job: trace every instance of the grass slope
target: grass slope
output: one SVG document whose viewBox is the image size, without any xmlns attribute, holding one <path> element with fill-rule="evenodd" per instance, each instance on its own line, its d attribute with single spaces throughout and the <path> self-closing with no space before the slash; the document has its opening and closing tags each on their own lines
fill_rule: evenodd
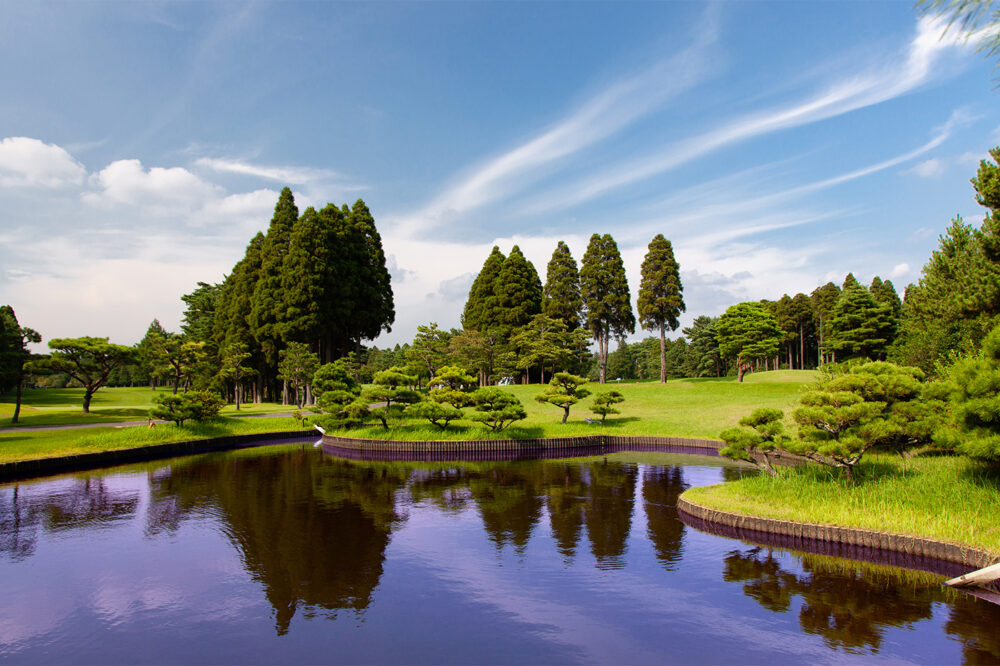
<svg viewBox="0 0 1000 666">
<path fill-rule="evenodd" d="M 82 400 L 85 391 L 81 388 L 57 389 L 28 389 L 24 392 L 18 426 L 31 426 L 97 423 L 143 420 L 147 418 L 155 396 L 170 392 L 170 388 L 161 388 L 154 391 L 146 387 L 128 388 L 103 388 L 94 394 L 89 415 L 82 412 Z M 242 404 L 239 413 L 232 404 L 224 407 L 223 415 L 276 413 L 293 411 L 295 407 L 274 403 Z M 14 396 L 11 392 L 0 397 L 0 432 L 8 425 L 14 409 Z"/>
<path fill-rule="evenodd" d="M 963 457 L 926 456 L 904 459 L 895 454 L 870 454 L 858 466 L 858 481 L 846 482 L 839 473 L 817 466 L 780 470 L 777 478 L 764 474 L 749 476 L 719 485 L 689 489 L 684 498 L 701 505 L 736 513 L 786 520 L 862 528 L 921 536 L 973 546 L 1000 555 L 1000 523 L 995 512 L 1000 505 L 1000 470 Z"/>
</svg>

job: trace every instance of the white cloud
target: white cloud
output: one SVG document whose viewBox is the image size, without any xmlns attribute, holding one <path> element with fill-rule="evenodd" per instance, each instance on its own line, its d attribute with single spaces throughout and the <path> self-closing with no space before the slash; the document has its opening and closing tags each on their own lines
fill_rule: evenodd
<svg viewBox="0 0 1000 666">
<path fill-rule="evenodd" d="M 146 170 L 138 159 L 116 160 L 89 179 L 96 191 L 84 193 L 82 199 L 91 205 L 106 207 L 124 204 L 142 207 L 144 211 L 158 215 L 184 213 L 191 213 L 201 208 L 208 202 L 223 197 L 223 189 L 200 178 L 186 169 L 179 167 L 166 168 L 156 167 Z"/>
<path fill-rule="evenodd" d="M 195 166 L 206 168 L 214 171 L 252 176 L 289 185 L 300 185 L 323 181 L 329 181 L 343 178 L 340 174 L 331 170 L 292 166 L 277 166 L 259 165 L 239 160 L 202 157 L 195 161 Z"/>
<path fill-rule="evenodd" d="M 923 178 L 930 178 L 939 176 L 944 173 L 945 166 L 942 160 L 937 158 L 932 158 L 919 163 L 911 168 L 907 171 Z"/>
<path fill-rule="evenodd" d="M 916 34 L 902 60 L 902 67 L 895 65 L 886 67 L 881 71 L 860 73 L 832 84 L 820 93 L 788 107 L 777 108 L 736 119 L 702 135 L 686 140 L 645 157 L 614 165 L 559 190 L 544 194 L 528 204 L 523 211 L 529 214 L 538 214 L 579 204 L 611 190 L 652 177 L 715 151 L 725 146 L 777 131 L 814 123 L 886 101 L 910 92 L 930 79 L 938 54 L 959 44 L 960 40 L 943 38 L 944 23 L 938 19 L 924 17 L 919 20 Z"/>
<path fill-rule="evenodd" d="M 906 263 L 902 263 L 893 267 L 890 273 L 890 277 L 894 279 L 907 276 L 911 273 L 910 265 Z"/>
<path fill-rule="evenodd" d="M 32 187 L 55 188 L 81 184 L 86 176 L 86 169 L 64 149 L 54 144 L 47 144 L 37 139 L 25 137 L 10 137 L 0 140 L 0 187 Z"/>
</svg>

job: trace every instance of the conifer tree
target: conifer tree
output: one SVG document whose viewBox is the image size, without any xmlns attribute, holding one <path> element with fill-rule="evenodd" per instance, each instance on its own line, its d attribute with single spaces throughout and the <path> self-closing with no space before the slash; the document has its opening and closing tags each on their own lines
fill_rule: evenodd
<svg viewBox="0 0 1000 666">
<path fill-rule="evenodd" d="M 883 358 L 894 333 L 894 326 L 888 306 L 879 305 L 865 287 L 859 283 L 851 273 L 846 278 L 832 315 L 830 344 L 838 353 L 842 360 L 853 357 Z"/>
<path fill-rule="evenodd" d="M 779 348 L 783 334 L 774 317 L 764 304 L 757 302 L 746 302 L 731 306 L 719 319 L 716 325 L 717 337 L 720 353 L 725 357 L 734 358 L 737 364 L 738 382 L 742 382 L 745 372 L 752 367 L 754 362 L 773 358 Z"/>
<path fill-rule="evenodd" d="M 462 326 L 467 330 L 475 330 L 482 333 L 493 325 L 492 317 L 495 307 L 495 297 L 494 286 L 504 261 L 505 257 L 498 247 L 494 246 L 484 265 L 472 284 L 462 317 Z"/>
<path fill-rule="evenodd" d="M 307 343 L 319 351 L 322 360 L 329 360 L 329 354 L 320 338 L 328 335 L 337 325 L 325 310 L 328 300 L 338 295 L 329 293 L 326 274 L 332 271 L 340 274 L 340 262 L 331 253 L 331 246 L 336 247 L 335 235 L 342 216 L 339 208 L 329 204 L 319 214 L 312 206 L 306 209 L 296 223 L 289 237 L 289 244 L 278 280 L 280 287 L 276 300 L 281 306 L 278 316 L 280 337 L 284 345 L 294 342 Z"/>
<path fill-rule="evenodd" d="M 286 186 L 281 193 L 261 249 L 261 260 L 259 272 L 254 286 L 248 320 L 252 333 L 262 348 L 270 368 L 276 369 L 281 342 L 280 325 L 283 311 L 282 296 L 282 283 L 283 264 L 289 249 L 292 232 L 298 219 L 298 212 L 291 190 Z"/>
<path fill-rule="evenodd" d="M 635 319 L 632 309 L 629 289 L 623 263 L 615 241 L 608 233 L 603 236 L 594 233 L 591 238 L 584 256 L 580 273 L 581 295 L 584 304 L 587 328 L 598 345 L 599 381 L 605 383 L 609 341 L 611 337 L 624 338 L 627 333 L 635 333 Z"/>
<path fill-rule="evenodd" d="M 888 280 L 883 281 L 879 276 L 875 276 L 868 290 L 879 305 L 887 306 L 893 319 L 898 319 L 901 313 L 902 307 L 902 302 L 899 297 L 892 282 Z"/>
<path fill-rule="evenodd" d="M 269 370 L 273 375 L 277 367 L 269 368 L 259 345 L 251 330 L 249 319 L 255 287 L 260 270 L 264 235 L 258 232 L 251 240 L 247 247 L 244 257 L 236 264 L 221 286 L 216 314 L 213 324 L 213 336 L 217 349 L 224 349 L 233 344 L 244 344 L 252 355 L 249 363 L 257 372 L 257 384 L 254 399 L 258 402 L 264 399 L 265 375 Z"/>
<path fill-rule="evenodd" d="M 819 333 L 819 338 L 817 364 L 822 366 L 828 357 L 835 359 L 827 342 L 830 331 L 830 322 L 834 307 L 840 294 L 840 288 L 832 282 L 828 282 L 827 284 L 817 288 L 810 294 L 813 310 L 813 316 L 816 328 Z"/>
<path fill-rule="evenodd" d="M 641 270 L 641 281 L 638 299 L 638 311 L 640 322 L 643 328 L 649 330 L 658 329 L 660 340 L 660 382 L 666 382 L 666 347 L 665 330 L 675 331 L 679 325 L 678 316 L 686 309 L 682 296 L 682 286 L 679 274 L 679 265 L 675 259 L 671 243 L 661 234 L 657 234 L 650 243 Z"/>
<path fill-rule="evenodd" d="M 541 314 L 542 287 L 538 274 L 531 262 L 526 259 L 517 245 L 514 245 L 502 265 L 494 284 L 495 314 L 491 317 L 499 327 L 504 338 L 509 338 L 512 331 L 529 323 L 534 315 Z"/>
<path fill-rule="evenodd" d="M 41 336 L 37 331 L 19 324 L 14 310 L 10 305 L 5 305 L 0 308 L 0 379 L 4 391 L 14 386 L 15 392 L 15 405 L 11 420 L 12 425 L 18 423 L 22 398 L 22 392 L 25 376 L 25 366 L 33 356 L 26 345 L 41 342 Z"/>
<path fill-rule="evenodd" d="M 559 241 L 547 267 L 546 280 L 543 293 L 542 311 L 546 316 L 564 321 L 567 331 L 572 331 L 580 327 L 582 304 L 579 275 L 576 263 L 572 256 L 568 247 L 563 241 Z"/>
<path fill-rule="evenodd" d="M 358 344 L 362 340 L 374 340 L 382 331 L 390 332 L 395 316 L 391 278 L 386 266 L 386 261 L 380 235 L 377 230 L 374 219 L 366 203 L 360 197 L 354 204 L 348 216 L 351 235 L 357 239 L 352 264 L 357 267 L 354 277 L 357 289 L 356 308 L 352 318 L 354 328 L 351 332 L 353 341 Z"/>
</svg>

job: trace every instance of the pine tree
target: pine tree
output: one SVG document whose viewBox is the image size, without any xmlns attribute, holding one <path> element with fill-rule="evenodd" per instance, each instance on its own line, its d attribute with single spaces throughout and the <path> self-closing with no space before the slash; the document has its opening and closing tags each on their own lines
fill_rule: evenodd
<svg viewBox="0 0 1000 666">
<path fill-rule="evenodd" d="M 582 304 L 578 269 L 568 247 L 563 241 L 559 241 L 547 267 L 546 280 L 543 293 L 542 311 L 546 316 L 564 321 L 569 332 L 580 327 Z"/>
<path fill-rule="evenodd" d="M 495 300 L 494 287 L 505 258 L 498 246 L 494 246 L 484 265 L 472 284 L 462 317 L 463 328 L 482 332 L 491 327 L 493 323 L 490 318 L 493 314 Z"/>
<path fill-rule="evenodd" d="M 257 372 L 257 383 L 254 398 L 257 402 L 264 400 L 264 375 L 269 369 L 260 346 L 253 335 L 249 322 L 249 316 L 255 288 L 261 265 L 261 255 L 265 237 L 259 231 L 251 240 L 247 247 L 244 257 L 234 267 L 223 283 L 220 291 L 216 314 L 213 324 L 213 337 L 217 349 L 224 349 L 234 344 L 244 344 L 252 355 L 249 363 Z"/>
<path fill-rule="evenodd" d="M 519 247 L 515 245 L 503 263 L 494 284 L 495 314 L 490 317 L 500 327 L 503 338 L 508 339 L 514 329 L 527 325 L 534 315 L 541 314 L 542 285 L 533 264 L 524 257 Z"/>
<path fill-rule="evenodd" d="M 0 308 L 0 373 L 1 389 L 5 391 L 12 387 L 15 389 L 15 405 L 11 420 L 12 424 L 18 424 L 22 397 L 22 392 L 25 376 L 25 366 L 33 355 L 28 349 L 27 344 L 41 342 L 41 336 L 37 331 L 19 324 L 14 309 L 7 304 Z"/>
<path fill-rule="evenodd" d="M 280 288 L 279 335 L 284 345 L 294 342 L 311 344 L 324 360 L 330 360 L 320 339 L 336 329 L 337 321 L 330 317 L 324 317 L 324 307 L 330 298 L 336 299 L 337 295 L 328 293 L 327 274 L 340 275 L 343 267 L 337 257 L 331 256 L 330 248 L 337 245 L 333 237 L 341 223 L 341 211 L 336 206 L 328 205 L 319 213 L 311 206 L 302 213 L 290 235 L 288 251 L 284 257 L 279 280 Z"/>
<path fill-rule="evenodd" d="M 738 375 L 737 380 L 741 383 L 746 370 L 751 368 L 754 362 L 773 358 L 780 346 L 784 334 L 766 305 L 761 303 L 747 302 L 731 306 L 719 319 L 716 325 L 717 337 L 720 353 L 726 358 L 734 358 L 737 364 Z"/>
<path fill-rule="evenodd" d="M 851 273 L 846 278 L 831 318 L 831 327 L 830 344 L 838 353 L 842 360 L 852 357 L 883 358 L 894 333 L 894 326 L 888 306 L 879 305 L 865 287 L 859 283 Z"/>
<path fill-rule="evenodd" d="M 587 326 L 598 345 L 599 373 L 600 383 L 605 383 L 609 341 L 611 337 L 624 338 L 627 333 L 635 333 L 635 319 L 631 306 L 630 294 L 623 263 L 615 241 L 608 233 L 602 236 L 593 233 L 583 259 L 580 273 L 581 295 L 584 304 Z"/>
<path fill-rule="evenodd" d="M 348 217 L 351 233 L 357 240 L 357 251 L 351 264 L 356 266 L 358 291 L 356 299 L 358 306 L 351 320 L 353 324 L 352 337 L 356 344 L 363 340 L 374 340 L 382 331 L 390 332 L 395 316 L 391 278 L 386 266 L 386 261 L 380 235 L 377 230 L 374 219 L 368 207 L 362 199 L 358 199 L 353 206 Z"/>
<path fill-rule="evenodd" d="M 840 288 L 832 282 L 828 283 L 814 290 L 810 296 L 812 303 L 815 326 L 819 334 L 817 365 L 821 367 L 828 357 L 835 359 L 827 342 L 830 331 L 830 322 L 834 307 L 840 294 Z"/>
<path fill-rule="evenodd" d="M 901 313 L 902 307 L 902 302 L 899 297 L 892 282 L 888 280 L 883 281 L 879 276 L 875 276 L 868 290 L 879 305 L 888 306 L 893 319 L 898 319 Z"/>
<path fill-rule="evenodd" d="M 678 316 L 686 310 L 682 295 L 682 286 L 679 274 L 679 265 L 675 259 L 671 242 L 658 233 L 651 241 L 641 269 L 641 281 L 638 300 L 638 314 L 643 328 L 649 330 L 658 328 L 660 340 L 660 382 L 666 382 L 666 349 L 665 330 L 675 331 L 679 325 Z"/>
</svg>

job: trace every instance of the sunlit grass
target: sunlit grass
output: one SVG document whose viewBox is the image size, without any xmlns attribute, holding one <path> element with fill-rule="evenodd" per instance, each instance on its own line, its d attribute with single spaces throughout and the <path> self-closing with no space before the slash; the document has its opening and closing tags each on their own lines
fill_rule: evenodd
<svg viewBox="0 0 1000 666">
<path fill-rule="evenodd" d="M 683 497 L 698 504 L 721 510 L 783 520 L 854 527 L 921 536 L 968 545 L 1000 554 L 1000 520 L 996 517 L 1000 503 L 1000 469 L 962 457 L 932 456 L 907 459 L 891 454 L 870 454 L 857 468 L 857 481 L 847 481 L 837 472 L 818 466 L 780 469 L 777 479 L 765 474 L 749 476 L 724 484 L 687 490 Z"/>
</svg>

